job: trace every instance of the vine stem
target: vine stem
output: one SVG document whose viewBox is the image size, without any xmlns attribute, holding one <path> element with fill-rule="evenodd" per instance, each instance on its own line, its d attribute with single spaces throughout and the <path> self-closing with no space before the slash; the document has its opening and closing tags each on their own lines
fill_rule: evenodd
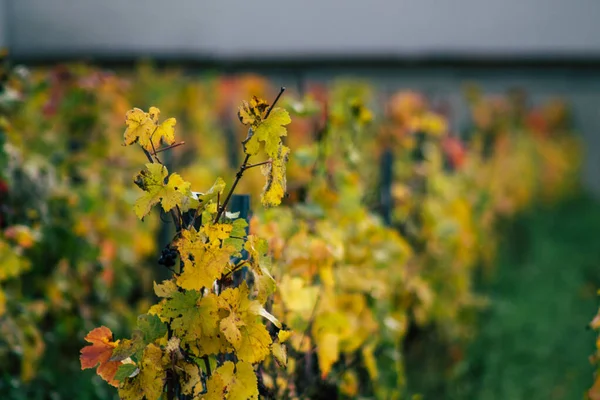
<svg viewBox="0 0 600 400">
<path fill-rule="evenodd" d="M 179 385 L 178 377 L 177 373 L 174 368 L 170 368 L 167 372 L 167 379 L 166 386 L 167 396 L 167 400 L 174 400 L 179 397 L 178 393 Z M 181 230 L 181 226 L 180 213 L 179 208 L 170 210 L 169 212 L 171 216 L 176 227 L 177 232 Z M 159 164 L 164 165 L 156 155 L 156 151 L 152 144 L 153 150 L 153 155 L 149 151 L 142 147 L 143 151 L 150 163 L 155 163 L 154 157 Z M 168 332 L 168 337 L 169 339 L 173 336 L 171 326 L 167 324 Z"/>
<path fill-rule="evenodd" d="M 234 192 L 246 169 L 253 166 L 247 165 L 250 158 L 250 154 L 246 154 L 244 160 L 238 170 L 234 181 L 221 207 L 219 208 L 216 216 L 214 221 L 215 225 L 219 220 L 227 208 L 227 206 Z M 271 112 L 283 93 L 287 89 L 281 86 L 280 91 L 275 99 L 267 111 L 263 119 L 267 119 Z M 252 165 L 255 166 L 260 165 L 260 163 Z"/>
<path fill-rule="evenodd" d="M 166 147 L 156 150 L 151 154 L 154 155 L 155 155 L 161 152 L 175 148 L 185 144 L 185 141 L 180 141 L 182 142 L 175 143 Z"/>
</svg>

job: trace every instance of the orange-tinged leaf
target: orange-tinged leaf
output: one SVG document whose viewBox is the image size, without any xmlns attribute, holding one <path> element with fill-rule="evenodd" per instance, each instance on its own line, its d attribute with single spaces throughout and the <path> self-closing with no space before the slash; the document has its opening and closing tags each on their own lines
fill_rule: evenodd
<svg viewBox="0 0 600 400">
<path fill-rule="evenodd" d="M 92 345 L 84 347 L 81 351 L 80 360 L 82 369 L 93 368 L 98 364 L 97 374 L 110 384 L 114 386 L 118 386 L 118 381 L 113 380 L 119 366 L 121 365 L 121 361 L 109 361 L 113 351 L 117 346 L 117 342 L 112 341 L 113 335 L 109 328 L 103 326 L 90 331 L 84 339 Z"/>
</svg>

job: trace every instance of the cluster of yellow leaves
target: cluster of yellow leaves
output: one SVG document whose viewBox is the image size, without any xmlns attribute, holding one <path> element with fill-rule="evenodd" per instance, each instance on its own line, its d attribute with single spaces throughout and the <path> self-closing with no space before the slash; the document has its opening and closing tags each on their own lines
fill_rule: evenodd
<svg viewBox="0 0 600 400">
<path fill-rule="evenodd" d="M 239 399 L 258 398 L 258 383 L 253 364 L 262 363 L 270 354 L 284 366 L 287 360 L 285 341 L 289 335 L 275 317 L 263 307 L 275 289 L 275 282 L 268 267 L 266 241 L 246 234 L 247 222 L 219 209 L 218 202 L 225 188 L 225 182 L 219 178 L 209 190 L 203 193 L 192 193 L 190 184 L 176 174 L 170 174 L 157 158 L 135 177 L 134 183 L 146 193 L 134 204 L 135 213 L 140 219 L 147 215 L 153 206 L 160 203 L 164 211 L 176 210 L 173 218 L 180 218 L 181 214 L 190 211 L 200 223 L 184 225 L 169 247 L 177 252 L 180 260 L 180 270 L 173 278 L 154 285 L 155 293 L 161 300 L 140 317 L 132 338 L 114 342 L 110 330 L 104 327 L 93 330 L 86 338 L 92 345 L 82 349 L 81 368 L 97 368 L 98 375 L 118 388 L 120 397 L 127 400 L 159 399 L 165 390 L 167 371 L 179 377 L 179 384 L 184 394 L 207 399 Z M 267 116 L 267 104 L 254 98 L 250 104 L 245 103 L 240 112 L 240 119 L 251 126 L 249 138 L 245 143 L 247 155 L 257 154 L 261 142 L 270 158 L 267 185 L 262 202 L 269 205 L 279 204 L 285 191 L 285 164 L 289 150 L 280 141 L 286 133 L 284 126 L 290 122 L 286 111 L 276 108 Z M 150 157 L 162 139 L 167 144 L 174 142 L 174 119 L 169 119 L 158 126 L 159 110 L 153 107 L 148 114 L 136 109 L 128 111 L 125 144 L 139 143 Z M 245 267 L 251 283 L 233 284 L 233 273 Z M 235 354 L 235 362 L 221 360 L 226 354 Z M 266 325 L 272 326 L 277 335 L 272 336 Z M 211 373 L 208 367 L 216 363 L 218 367 Z"/>
<path fill-rule="evenodd" d="M 379 375 L 373 352 L 385 336 L 392 337 L 398 344 L 404 333 L 405 313 L 404 306 L 397 296 L 404 290 L 405 281 L 412 279 L 406 267 L 406 263 L 411 253 L 410 247 L 395 231 L 382 225 L 380 221 L 362 208 L 343 208 L 337 203 L 323 208 L 325 219 L 298 219 L 290 209 L 276 209 L 269 212 L 262 221 L 255 221 L 252 227 L 260 233 L 284 239 L 280 252 L 274 252 L 274 261 L 279 272 L 276 278 L 279 283 L 274 302 L 274 314 L 292 330 L 290 344 L 295 354 L 316 352 L 321 378 L 327 379 L 343 355 L 346 363 L 363 360 L 355 364 L 356 372 L 361 368 L 366 368 L 375 385 Z M 286 379 L 293 379 L 297 371 L 297 363 L 305 357 L 296 354 L 294 362 L 289 363 L 285 373 Z M 348 190 L 361 190 L 353 185 Z M 378 307 L 370 306 L 375 301 Z M 344 365 L 340 365 L 341 371 L 345 370 Z"/>
<path fill-rule="evenodd" d="M 124 135 L 124 144 L 129 145 L 137 143 L 148 151 L 153 151 L 157 149 L 162 142 L 169 145 L 174 143 L 174 129 L 176 122 L 176 118 L 170 118 L 159 124 L 160 109 L 154 107 L 150 107 L 149 112 L 145 113 L 142 109 L 135 108 L 127 112 L 126 117 L 126 121 L 127 129 Z"/>
<path fill-rule="evenodd" d="M 229 361 L 227 361 L 217 369 L 207 382 L 207 393 L 202 398 L 206 400 L 214 400 L 229 399 L 233 400 L 242 399 L 254 400 L 258 398 L 257 378 L 252 365 L 246 362 L 239 362 L 235 364 Z"/>
<path fill-rule="evenodd" d="M 198 203 L 191 192 L 191 184 L 183 180 L 179 174 L 174 173 L 169 176 L 167 168 L 161 163 L 146 163 L 146 169 L 137 174 L 134 180 L 135 184 L 146 193 L 136 201 L 134 208 L 136 215 L 141 219 L 148 214 L 154 205 L 160 203 L 165 213 L 176 207 L 183 211 L 198 207 Z M 151 107 L 148 113 L 136 108 L 127 112 L 126 117 L 127 129 L 124 134 L 124 145 L 129 145 L 137 143 L 146 151 L 148 155 L 153 154 L 162 141 L 166 144 L 172 144 L 175 138 L 174 127 L 177 121 L 172 117 L 159 124 L 158 121 L 160 110 L 155 107 Z"/>
<path fill-rule="evenodd" d="M 180 207 L 181 211 L 186 211 L 193 207 L 197 208 L 197 202 L 193 197 L 190 189 L 191 185 L 182 179 L 180 175 L 174 173 L 169 176 L 167 168 L 164 165 L 156 163 L 148 163 L 145 170 L 143 170 L 135 177 L 134 181 L 141 189 L 145 191 L 144 195 L 137 200 L 134 207 L 135 214 L 141 219 L 148 214 L 154 205 L 160 203 L 164 211 L 167 212 L 176 207 Z"/>
<path fill-rule="evenodd" d="M 212 287 L 213 282 L 225 272 L 231 268 L 228 264 L 229 259 L 240 250 L 231 245 L 226 242 L 222 246 L 222 241 L 230 238 L 233 226 L 229 224 L 217 224 L 213 225 L 205 225 L 197 232 L 193 227 L 189 230 L 182 231 L 181 237 L 175 241 L 174 245 L 178 250 L 184 265 L 183 273 L 178 276 L 177 280 L 177 284 L 184 289 L 189 290 L 199 290 Z"/>
<path fill-rule="evenodd" d="M 425 296 L 426 302 L 414 314 L 416 324 L 423 324 L 434 321 L 450 337 L 463 337 L 469 334 L 469 325 L 463 325 L 459 317 L 460 313 L 468 309 L 476 308 L 483 302 L 474 292 L 471 283 L 473 270 L 486 250 L 485 238 L 491 235 L 492 224 L 483 224 L 474 210 L 479 193 L 470 186 L 468 177 L 463 174 L 445 171 L 441 143 L 436 139 L 431 139 L 421 144 L 423 155 L 422 159 L 414 160 L 413 155 L 418 145 L 414 142 L 398 151 L 393 195 L 395 207 L 394 216 L 396 221 L 405 223 L 407 233 L 413 242 L 418 243 L 421 250 L 415 254 L 415 264 L 420 265 L 422 282 L 429 287 L 436 287 L 435 291 L 428 290 L 431 295 Z"/>
<path fill-rule="evenodd" d="M 249 126 L 248 135 L 244 142 L 244 150 L 247 155 L 257 155 L 262 143 L 265 152 L 270 158 L 271 162 L 262 166 L 262 171 L 267 180 L 261 197 L 263 205 L 268 207 L 278 205 L 286 192 L 286 164 L 288 160 L 290 149 L 282 143 L 282 137 L 287 135 L 286 125 L 290 124 L 291 118 L 286 110 L 276 107 L 271 109 L 269 115 L 269 105 L 264 101 L 255 97 L 249 102 L 244 102 L 240 107 L 238 113 L 239 118 L 242 123 Z"/>
<path fill-rule="evenodd" d="M 390 100 L 389 103 L 390 117 L 393 123 L 393 129 L 397 136 L 403 136 L 418 132 L 422 132 L 434 136 L 440 136 L 448 133 L 448 124 L 445 118 L 429 109 L 424 96 L 416 92 L 408 91 L 397 92 Z"/>
</svg>

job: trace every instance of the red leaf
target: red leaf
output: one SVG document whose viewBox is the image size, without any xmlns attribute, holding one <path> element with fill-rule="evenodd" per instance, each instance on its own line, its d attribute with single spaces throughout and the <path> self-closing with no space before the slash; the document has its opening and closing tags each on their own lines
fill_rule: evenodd
<svg viewBox="0 0 600 400">
<path fill-rule="evenodd" d="M 92 344 L 85 347 L 81 350 L 80 360 L 82 369 L 93 368 L 98 364 L 97 374 L 110 384 L 117 387 L 119 382 L 113 379 L 119 366 L 121 365 L 121 361 L 108 361 L 112 355 L 113 349 L 117 346 L 117 342 L 112 341 L 113 335 L 109 328 L 103 326 L 94 329 L 88 333 L 84 340 Z"/>
</svg>

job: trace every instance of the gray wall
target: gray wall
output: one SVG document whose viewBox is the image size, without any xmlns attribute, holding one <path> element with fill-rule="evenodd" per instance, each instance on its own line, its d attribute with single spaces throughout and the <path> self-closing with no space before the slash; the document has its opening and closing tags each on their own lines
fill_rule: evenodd
<svg viewBox="0 0 600 400">
<path fill-rule="evenodd" d="M 423 57 L 511 57 L 600 58 L 600 0 L 291 0 L 212 0 L 0 0 L 0 46 L 7 44 L 15 57 L 110 56 L 135 57 L 139 56 L 178 57 L 219 60 L 311 57 L 318 59 L 339 56 L 362 58 L 387 56 L 408 59 Z M 489 92 L 503 92 L 509 87 L 519 86 L 528 90 L 534 100 L 556 95 L 564 96 L 573 105 L 576 124 L 584 136 L 588 153 L 584 177 L 589 186 L 600 195 L 600 69 L 547 68 L 541 66 L 533 69 L 506 68 L 490 69 L 463 68 L 411 69 L 313 69 L 301 71 L 307 79 L 327 80 L 342 75 L 359 76 L 376 82 L 385 92 L 408 87 L 435 94 L 452 104 L 455 126 L 459 127 L 466 111 L 460 95 L 461 85 L 467 80 L 478 81 Z M 294 84 L 297 78 L 296 72 L 271 74 L 283 83 Z"/>
<path fill-rule="evenodd" d="M 84 52 L 89 53 L 179 54 L 183 53 L 223 58 L 308 55 L 319 56 L 346 55 L 370 55 L 415 56 L 467 54 L 472 55 L 506 54 L 531 56 L 537 54 L 600 55 L 600 0 L 291 0 L 21 0 L 3 0 L 9 3 L 10 41 L 13 55 Z"/>
<path fill-rule="evenodd" d="M 0 0 L 0 47 L 6 47 L 8 44 L 8 39 L 7 37 L 9 26 L 7 23 L 7 13 L 8 9 L 7 4 L 7 0 Z"/>
<path fill-rule="evenodd" d="M 435 102 L 443 102 L 449 105 L 452 127 L 456 133 L 466 127 L 469 121 L 468 107 L 462 94 L 466 82 L 474 82 L 481 86 L 486 94 L 506 94 L 507 90 L 513 88 L 524 88 L 528 94 L 530 103 L 537 104 L 557 96 L 566 99 L 572 108 L 572 114 L 575 127 L 582 137 L 586 156 L 583 169 L 583 180 L 587 187 L 600 196 L 600 70 L 572 70 L 568 68 L 554 68 L 550 69 L 536 68 L 483 68 L 419 67 L 417 68 L 345 68 L 326 69 L 322 68 L 314 68 L 299 75 L 295 73 L 275 72 L 268 74 L 275 84 L 293 87 L 299 84 L 299 80 L 327 82 L 335 79 L 347 77 L 362 79 L 374 84 L 381 96 L 379 100 L 382 104 L 387 95 L 399 89 L 414 89 L 425 93 Z"/>
</svg>

